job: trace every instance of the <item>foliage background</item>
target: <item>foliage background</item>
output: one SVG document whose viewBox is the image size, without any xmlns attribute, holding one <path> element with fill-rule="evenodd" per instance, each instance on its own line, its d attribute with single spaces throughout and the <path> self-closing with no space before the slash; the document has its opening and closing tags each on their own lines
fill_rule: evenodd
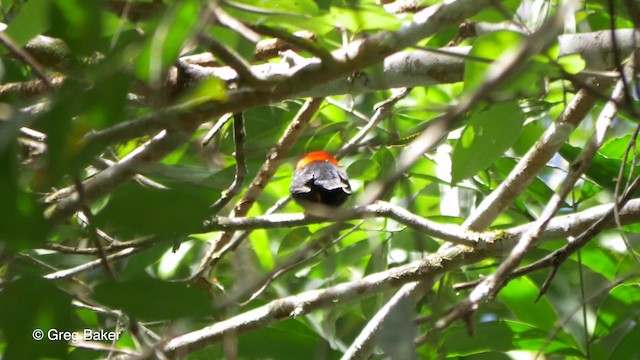
<svg viewBox="0 0 640 360">
<path fill-rule="evenodd" d="M 228 1 L 2 0 L 0 87 L 0 348 L 3 359 L 60 358 L 366 358 L 554 358 L 637 359 L 639 338 L 638 227 L 640 205 L 632 199 L 615 223 L 607 212 L 614 202 L 625 203 L 624 188 L 635 184 L 638 107 L 634 54 L 635 32 L 640 25 L 640 8 L 635 1 L 399 1 L 382 4 L 367 0 Z M 338 153 L 355 191 L 345 210 L 329 220 L 302 215 L 300 206 L 286 200 L 296 158 L 315 149 Z M 123 331 L 118 341 L 34 341 L 33 329 Z M 526 230 L 538 229 L 540 240 L 523 249 Z M 537 269 L 512 277 L 517 266 L 538 265 Z M 553 219 L 547 224 L 534 221 L 546 215 Z M 565 259 L 555 251 L 572 249 Z"/>
</svg>

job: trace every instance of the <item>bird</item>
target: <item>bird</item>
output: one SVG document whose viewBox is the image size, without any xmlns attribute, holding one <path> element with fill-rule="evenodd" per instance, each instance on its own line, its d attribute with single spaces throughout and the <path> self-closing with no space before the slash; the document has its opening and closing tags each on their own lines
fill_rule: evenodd
<svg viewBox="0 0 640 360">
<path fill-rule="evenodd" d="M 325 210 L 338 207 L 344 204 L 352 192 L 347 173 L 339 168 L 338 160 L 333 157 L 330 153 L 323 151 L 315 151 L 307 154 L 298 161 L 296 167 L 290 187 L 290 192 L 294 200 L 306 210 L 314 210 L 319 208 Z"/>
</svg>

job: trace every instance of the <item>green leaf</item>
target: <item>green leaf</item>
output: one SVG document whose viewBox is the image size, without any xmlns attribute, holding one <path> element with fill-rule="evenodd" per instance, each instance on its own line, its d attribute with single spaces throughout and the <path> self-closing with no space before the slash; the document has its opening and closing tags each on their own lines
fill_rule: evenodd
<svg viewBox="0 0 640 360">
<path fill-rule="evenodd" d="M 612 254 L 610 250 L 603 248 L 593 242 L 592 241 L 580 250 L 580 256 L 582 260 L 582 264 L 597 273 L 610 280 L 614 280 L 618 274 L 619 268 L 619 260 Z M 577 262 L 577 254 L 571 257 Z"/>
<path fill-rule="evenodd" d="M 242 358 L 249 359 L 280 359 L 285 360 L 312 359 L 316 357 L 319 348 L 323 348 L 323 358 L 330 359 L 339 359 L 341 354 L 338 350 L 331 349 L 322 338 L 298 321 L 287 321 L 271 327 L 258 330 L 239 337 L 238 355 Z"/>
<path fill-rule="evenodd" d="M 135 69 L 136 73 L 142 80 L 156 85 L 164 76 L 166 70 L 172 65 L 179 55 L 184 43 L 187 39 L 196 24 L 197 15 L 200 10 L 200 6 L 196 0 L 186 0 L 184 1 L 176 2 L 168 11 L 155 29 L 154 33 L 150 34 L 144 48 L 135 63 Z"/>
<path fill-rule="evenodd" d="M 495 71 L 496 60 L 504 56 L 511 56 L 519 47 L 524 40 L 524 35 L 519 33 L 506 30 L 499 30 L 479 37 L 475 42 L 469 53 L 472 58 L 465 62 L 464 85 L 464 91 L 469 92 L 477 88 L 486 81 L 487 74 L 491 70 Z M 549 64 L 547 57 L 535 56 L 530 62 L 521 65 L 521 70 L 502 88 L 497 91 L 499 95 L 511 98 L 517 93 L 532 94 L 540 93 L 541 80 L 548 75 L 556 67 Z"/>
<path fill-rule="evenodd" d="M 77 135 L 72 133 L 71 119 L 78 113 L 79 103 L 71 103 L 71 94 L 79 90 L 76 83 L 70 81 L 63 86 L 60 92 L 60 99 L 52 105 L 50 111 L 44 114 L 41 119 L 42 125 L 41 129 L 47 136 L 46 140 L 47 148 L 46 158 L 48 170 L 46 181 L 48 185 L 58 180 L 61 176 L 69 173 L 71 169 L 67 160 L 71 153 L 75 147 L 71 145 L 74 139 L 78 139 Z"/>
<path fill-rule="evenodd" d="M 50 282 L 38 277 L 24 276 L 17 280 L 6 283 L 0 293 L 0 327 L 7 345 L 3 354 L 4 359 L 68 358 L 67 347 L 67 342 L 59 340 L 49 340 L 49 330 L 71 332 L 77 330 L 78 322 L 72 311 L 70 296 L 56 287 Z M 44 331 L 44 338 L 39 341 L 35 341 L 32 334 L 37 329 Z"/>
<path fill-rule="evenodd" d="M 618 343 L 609 357 L 610 360 L 632 360 L 640 358 L 640 346 L 638 346 L 638 339 L 640 339 L 640 327 L 637 323 Z"/>
<path fill-rule="evenodd" d="M 625 153 L 628 147 L 632 137 L 630 134 L 618 137 L 608 140 L 599 150 L 598 148 L 598 153 L 610 159 L 616 159 L 622 161 Z M 640 149 L 640 145 L 636 142 L 635 149 L 631 147 L 629 154 L 627 157 L 627 162 L 630 163 L 633 161 L 634 150 L 636 155 Z"/>
<path fill-rule="evenodd" d="M 554 191 L 543 181 L 539 177 L 535 177 L 532 183 L 525 189 L 525 193 L 541 203 L 546 204 L 554 194 Z M 514 159 L 502 157 L 502 158 L 497 159 L 493 162 L 493 166 L 502 178 L 506 178 L 515 167 L 517 163 Z M 569 206 L 565 201 L 563 206 Z"/>
<path fill-rule="evenodd" d="M 451 357 L 460 356 L 465 356 L 484 353 L 491 351 L 507 351 L 516 350 L 537 352 L 546 344 L 544 354 L 557 354 L 579 356 L 584 355 L 571 345 L 567 344 L 556 338 L 547 343 L 548 332 L 522 323 L 510 321 L 493 321 L 491 322 L 481 322 L 474 325 L 475 331 L 473 336 L 469 336 L 465 327 L 451 327 L 443 332 L 443 344 L 441 348 L 446 350 L 447 356 Z"/>
<path fill-rule="evenodd" d="M 353 32 L 359 32 L 369 30 L 383 30 L 396 31 L 402 22 L 395 16 L 387 12 L 381 7 L 377 5 L 373 6 L 368 6 L 364 5 L 355 9 L 338 7 L 332 7 L 329 15 L 325 18 L 335 25 L 339 25 Z"/>
<path fill-rule="evenodd" d="M 524 35 L 511 31 L 504 30 L 494 32 L 478 37 L 474 43 L 468 55 L 480 59 L 487 59 L 484 61 L 471 59 L 465 62 L 464 81 L 464 87 L 465 91 L 469 91 L 478 87 L 484 81 L 486 72 L 491 66 L 490 62 L 497 59 L 506 52 L 515 48 L 523 39 Z"/>
<path fill-rule="evenodd" d="M 50 20 L 51 0 L 29 0 L 20 10 L 17 16 L 10 22 L 6 31 L 7 35 L 19 46 L 23 46 L 30 40 L 36 36 L 44 33 L 50 27 Z M 3 46 L 1 51 L 3 54 L 7 51 Z"/>
<path fill-rule="evenodd" d="M 82 116 L 76 120 L 78 127 L 83 127 L 98 130 L 123 121 L 125 113 L 126 98 L 131 84 L 131 79 L 129 75 L 120 73 L 116 74 L 110 74 L 98 80 L 95 86 L 87 91 L 86 96 L 87 102 L 83 104 L 84 110 Z M 74 95 L 74 100 L 77 100 L 77 94 Z"/>
<path fill-rule="evenodd" d="M 585 173 L 588 177 L 595 181 L 598 185 L 610 191 L 614 191 L 616 184 L 616 180 L 622 161 L 617 159 L 608 158 L 597 152 Z M 569 162 L 573 162 L 581 152 L 581 149 L 567 144 L 563 144 L 559 152 L 562 157 Z M 637 177 L 640 173 L 640 166 L 633 166 L 633 175 Z M 625 170 L 624 178 L 628 180 L 630 171 L 628 166 Z"/>
<path fill-rule="evenodd" d="M 507 0 L 505 1 L 501 1 L 500 6 L 489 7 L 488 9 L 484 10 L 470 18 L 470 21 L 479 22 L 501 22 L 511 20 L 516 11 L 520 5 L 521 1 L 517 0 Z"/>
<path fill-rule="evenodd" d="M 375 152 L 375 154 L 370 158 L 376 163 L 378 167 L 381 171 L 383 170 L 387 171 L 394 168 L 396 163 L 395 158 L 391 151 L 386 147 L 382 147 Z"/>
<path fill-rule="evenodd" d="M 347 172 L 351 178 L 367 181 L 372 181 L 378 179 L 381 171 L 380 166 L 376 162 L 371 159 L 361 159 L 355 161 L 348 167 Z"/>
<path fill-rule="evenodd" d="M 251 243 L 251 247 L 256 255 L 263 269 L 268 270 L 272 270 L 275 266 L 275 258 L 270 246 L 270 240 L 269 231 L 262 229 L 252 231 L 249 239 Z"/>
<path fill-rule="evenodd" d="M 317 14 L 318 12 L 318 6 L 314 1 L 310 0 L 282 1 L 273 0 L 234 0 L 228 2 L 239 5 L 238 7 L 245 11 L 250 12 L 255 9 L 258 12 L 268 13 L 270 12 L 274 15 L 282 14 L 285 13 L 293 15 L 301 15 L 305 16 Z"/>
<path fill-rule="evenodd" d="M 562 68 L 566 72 L 573 75 L 577 74 L 586 68 L 586 63 L 584 59 L 578 54 L 573 54 L 558 58 L 557 62 Z"/>
<path fill-rule="evenodd" d="M 594 183 L 590 181 L 585 179 L 581 185 L 574 187 L 573 191 L 576 197 L 576 203 L 580 203 L 592 198 L 596 195 L 601 192 L 602 188 Z"/>
<path fill-rule="evenodd" d="M 148 321 L 184 318 L 190 317 L 198 318 L 212 313 L 209 296 L 207 292 L 184 283 L 170 282 L 144 277 L 140 277 L 124 281 L 109 281 L 98 284 L 95 288 L 94 296 L 97 301 L 114 309 L 120 309 L 131 316 Z"/>
<path fill-rule="evenodd" d="M 640 312 L 640 283 L 630 283 L 618 285 L 612 290 L 598 309 L 596 325 L 594 332 L 594 338 L 601 338 L 608 335 L 637 316 Z"/>
<path fill-rule="evenodd" d="M 452 183 L 456 183 L 471 176 L 487 167 L 507 150 L 517 140 L 525 118 L 516 101 L 502 103 L 494 104 L 487 110 L 474 113 L 455 146 L 452 155 Z"/>
<path fill-rule="evenodd" d="M 308 240 L 311 235 L 310 230 L 306 227 L 299 227 L 291 230 L 281 241 L 278 246 L 277 252 L 277 256 L 278 262 L 283 262 L 286 258 L 305 246 L 305 242 Z"/>
<path fill-rule="evenodd" d="M 78 55 L 88 55 L 99 48 L 101 32 L 101 22 L 100 7 L 83 0 L 54 0 L 51 10 L 51 35 L 55 37 L 63 39 L 72 51 Z"/>
<path fill-rule="evenodd" d="M 197 85 L 193 90 L 189 90 L 189 93 L 182 98 L 180 102 L 187 103 L 191 106 L 196 106 L 203 103 L 211 101 L 225 101 L 227 97 L 226 90 L 226 84 L 221 79 L 213 77 L 209 77 Z"/>
<path fill-rule="evenodd" d="M 324 16 L 319 16 L 320 12 L 318 6 L 327 6 L 311 0 L 289 1 L 267 0 L 239 0 L 231 3 L 227 1 L 224 3 L 232 6 L 225 6 L 225 10 L 235 17 L 249 24 L 262 24 L 280 28 L 291 31 L 295 31 L 303 29 L 311 31 L 318 35 L 326 34 L 333 30 L 334 24 Z"/>
<path fill-rule="evenodd" d="M 4 243 L 10 248 L 17 251 L 26 248 L 30 248 L 42 243 L 45 239 L 50 227 L 45 221 L 43 214 L 43 206 L 32 192 L 24 188 L 18 162 L 19 156 L 18 145 L 14 139 L 18 137 L 18 132 L 21 122 L 14 118 L 14 121 L 0 121 L 0 197 L 2 204 L 0 208 L 0 249 Z"/>
<path fill-rule="evenodd" d="M 522 277 L 511 280 L 500 292 L 499 296 L 503 303 L 513 312 L 517 319 L 525 323 L 540 329 L 550 331 L 554 329 L 557 319 L 557 315 L 555 310 L 547 298 L 543 297 L 534 303 L 534 302 L 540 291 L 536 284 L 527 277 Z"/>
</svg>

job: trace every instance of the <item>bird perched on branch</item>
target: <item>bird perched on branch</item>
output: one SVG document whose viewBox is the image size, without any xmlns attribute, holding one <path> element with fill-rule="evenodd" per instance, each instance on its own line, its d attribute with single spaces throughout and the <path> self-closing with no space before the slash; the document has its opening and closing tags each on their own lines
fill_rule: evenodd
<svg viewBox="0 0 640 360">
<path fill-rule="evenodd" d="M 295 201 L 307 210 L 325 205 L 329 207 L 338 207 L 344 203 L 351 194 L 351 189 L 348 177 L 345 171 L 341 170 L 338 166 L 338 161 L 329 153 L 322 151 L 310 152 L 298 161 L 290 188 L 291 195 Z"/>
</svg>

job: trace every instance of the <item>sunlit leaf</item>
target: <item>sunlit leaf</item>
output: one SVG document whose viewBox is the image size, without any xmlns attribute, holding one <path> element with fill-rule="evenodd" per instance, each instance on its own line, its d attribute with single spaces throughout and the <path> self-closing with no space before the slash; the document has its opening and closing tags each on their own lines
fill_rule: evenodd
<svg viewBox="0 0 640 360">
<path fill-rule="evenodd" d="M 607 297 L 598 309 L 596 326 L 594 332 L 594 338 L 600 338 L 606 336 L 634 318 L 640 311 L 640 284 L 636 283 L 620 284 L 610 291 Z"/>
<path fill-rule="evenodd" d="M 452 155 L 452 182 L 456 183 L 472 175 L 488 166 L 516 141 L 524 121 L 524 116 L 516 102 L 507 102 L 492 105 L 489 109 L 473 114 L 454 148 Z"/>
<path fill-rule="evenodd" d="M 352 178 L 368 181 L 374 180 L 378 178 L 381 170 L 380 166 L 377 163 L 370 159 L 362 159 L 353 163 L 348 167 L 347 172 Z"/>
<path fill-rule="evenodd" d="M 574 75 L 580 72 L 585 69 L 586 65 L 585 60 L 581 56 L 577 54 L 572 54 L 574 55 L 569 55 L 561 57 L 557 60 L 558 64 L 561 66 L 564 71 L 570 74 Z"/>
<path fill-rule="evenodd" d="M 37 35 L 43 34 L 50 27 L 50 13 L 52 0 L 28 0 L 20 10 L 19 14 L 10 23 L 6 31 L 7 35 L 19 46 L 26 44 L 30 40 Z M 3 54 L 6 50 L 3 47 L 1 51 Z"/>
<path fill-rule="evenodd" d="M 540 288 L 528 278 L 524 277 L 511 280 L 500 292 L 499 297 L 514 314 L 518 320 L 536 327 L 542 329 L 549 331 L 553 329 L 558 319 L 556 312 L 546 297 L 542 297 L 535 304 L 534 301 L 540 292 Z"/>
</svg>

